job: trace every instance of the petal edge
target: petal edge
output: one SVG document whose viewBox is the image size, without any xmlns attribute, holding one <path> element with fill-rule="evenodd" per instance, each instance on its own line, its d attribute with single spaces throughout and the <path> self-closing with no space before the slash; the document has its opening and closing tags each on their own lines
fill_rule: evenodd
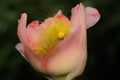
<svg viewBox="0 0 120 80">
<path fill-rule="evenodd" d="M 93 26 L 98 22 L 100 18 L 100 14 L 97 9 L 90 7 L 86 7 L 85 11 L 86 10 L 87 23 L 87 29 Z"/>
<path fill-rule="evenodd" d="M 24 50 L 24 48 L 22 44 L 20 43 L 18 43 L 15 47 L 26 60 L 28 61 L 28 58 Z"/>
</svg>

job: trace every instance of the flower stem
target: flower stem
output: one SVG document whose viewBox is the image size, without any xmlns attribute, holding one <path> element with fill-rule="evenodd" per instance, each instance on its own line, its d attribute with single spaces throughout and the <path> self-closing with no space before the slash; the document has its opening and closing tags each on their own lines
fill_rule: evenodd
<svg viewBox="0 0 120 80">
<path fill-rule="evenodd" d="M 51 79 L 48 80 L 66 80 L 66 77 L 64 76 L 60 76 L 62 77 L 54 77 Z M 71 80 L 75 80 L 77 79 L 73 79 Z"/>
</svg>

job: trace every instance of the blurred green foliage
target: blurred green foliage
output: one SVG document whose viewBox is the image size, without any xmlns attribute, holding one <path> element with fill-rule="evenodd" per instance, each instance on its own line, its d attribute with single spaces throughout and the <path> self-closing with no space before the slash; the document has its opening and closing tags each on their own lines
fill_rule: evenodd
<svg viewBox="0 0 120 80">
<path fill-rule="evenodd" d="M 15 48 L 15 45 L 19 42 L 16 32 L 17 34 L 17 21 L 22 13 L 25 12 L 28 14 L 28 23 L 29 23 L 34 20 L 38 20 L 41 22 L 46 18 L 50 16 L 53 16 L 57 11 L 57 10 L 61 9 L 66 16 L 70 17 L 71 13 L 71 8 L 78 4 L 82 1 L 86 6 L 92 6 L 96 8 L 100 11 L 101 15 L 101 20 L 92 28 L 88 30 L 88 60 L 85 71 L 84 72 L 82 76 L 77 78 L 79 80 L 115 80 L 116 77 L 118 77 L 116 72 L 118 71 L 118 56 L 120 41 L 120 28 L 119 30 L 120 24 L 120 0 L 0 0 L 0 80 L 46 80 L 41 74 L 36 72 L 29 64 L 19 53 Z"/>
</svg>

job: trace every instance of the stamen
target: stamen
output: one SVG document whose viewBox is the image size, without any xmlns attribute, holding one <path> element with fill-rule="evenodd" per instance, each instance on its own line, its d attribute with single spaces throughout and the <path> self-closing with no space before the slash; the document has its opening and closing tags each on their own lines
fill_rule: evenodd
<svg viewBox="0 0 120 80">
<path fill-rule="evenodd" d="M 65 35 L 63 32 L 59 32 L 58 34 L 58 38 L 63 39 Z"/>
</svg>

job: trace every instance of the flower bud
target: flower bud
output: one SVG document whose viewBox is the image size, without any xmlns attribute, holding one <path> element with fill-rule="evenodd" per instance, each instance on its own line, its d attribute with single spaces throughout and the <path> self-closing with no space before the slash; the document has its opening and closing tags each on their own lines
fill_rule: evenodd
<svg viewBox="0 0 120 80">
<path fill-rule="evenodd" d="M 27 14 L 25 13 L 22 14 L 18 24 L 18 36 L 20 40 L 21 43 L 17 44 L 16 47 L 18 50 L 27 61 L 39 72 L 46 74 L 48 78 L 52 79 L 53 80 L 71 80 L 75 78 L 76 76 L 81 75 L 85 67 L 87 57 L 87 53 L 86 36 L 86 29 L 94 25 L 99 20 L 100 16 L 99 12 L 94 8 L 88 7 L 85 8 L 83 4 L 81 3 L 80 3 L 72 9 L 72 13 L 70 21 L 66 16 L 63 15 L 61 10 L 60 9 L 54 17 L 47 18 L 44 22 L 43 21 L 40 25 L 38 21 L 34 21 L 28 25 L 26 27 L 27 18 Z"/>
</svg>

